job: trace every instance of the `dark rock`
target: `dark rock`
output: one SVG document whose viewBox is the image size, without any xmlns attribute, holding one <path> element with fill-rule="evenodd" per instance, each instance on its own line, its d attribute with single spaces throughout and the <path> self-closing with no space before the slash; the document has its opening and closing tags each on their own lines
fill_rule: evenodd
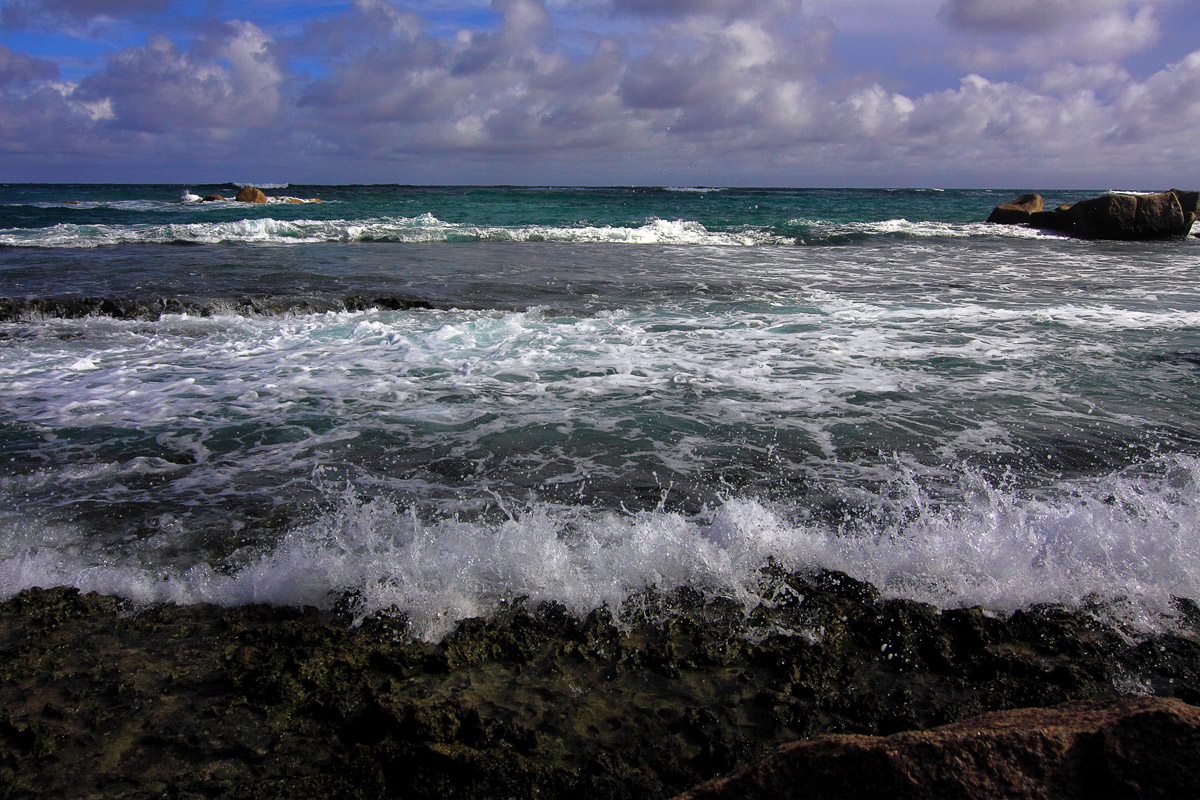
<svg viewBox="0 0 1200 800">
<path fill-rule="evenodd" d="M 243 187 L 236 195 L 235 200 L 239 202 L 254 203 L 267 203 L 267 196 L 259 189 L 255 187 Z"/>
<path fill-rule="evenodd" d="M 1032 214 L 1043 212 L 1043 198 L 1040 194 L 1030 193 L 1022 196 L 1013 201 L 996 206 L 985 222 L 1000 224 L 1019 224 L 1028 223 Z"/>
<path fill-rule="evenodd" d="M 225 201 L 226 198 L 219 194 L 211 194 L 203 197 L 201 202 Z"/>
<path fill-rule="evenodd" d="M 1185 214 L 1189 213 L 1195 216 L 1200 215 L 1200 191 L 1188 191 L 1172 188 L 1168 192 L 1176 195 Z"/>
<path fill-rule="evenodd" d="M 1200 202 L 1200 192 L 1171 191 L 1150 195 L 1111 194 L 1087 199 L 1071 205 L 1063 205 L 1050 212 L 1041 209 L 1041 198 L 1036 195 L 1026 195 L 1011 203 L 998 205 L 986 221 L 1001 224 L 1023 224 L 1040 229 L 1051 230 L 1086 239 L 1146 240 L 1180 239 L 1186 236 L 1195 220 Z M 1030 198 L 1036 198 L 1036 209 L 1032 210 L 1035 204 Z"/>
<path fill-rule="evenodd" d="M 516 598 L 483 619 L 465 620 L 438 644 L 416 640 L 401 612 L 373 614 L 354 626 L 361 604 L 351 591 L 324 610 L 268 607 L 141 606 L 70 589 L 25 590 L 0 605 L 0 797 L 145 797 L 664 798 L 753 763 L 791 741 L 830 734 L 858 734 L 865 743 L 854 775 L 891 775 L 890 749 L 897 741 L 943 768 L 927 786 L 953 786 L 944 730 L 926 739 L 866 738 L 939 726 L 1000 709 L 1088 700 L 1115 702 L 1130 688 L 1192 702 L 1200 699 L 1200 643 L 1191 630 L 1199 605 L 1181 596 L 1175 604 L 1184 633 L 1134 637 L 1103 621 L 1102 608 L 1035 607 L 1006 618 L 975 609 L 944 611 L 910 601 L 884 598 L 873 586 L 836 572 L 792 572 L 772 561 L 761 572 L 761 591 L 774 600 L 751 608 L 690 589 L 638 591 L 617 609 L 603 607 L 581 617 L 556 604 L 532 606 Z M 1159 764 L 1158 782 L 1194 779 L 1170 759 L 1193 758 L 1194 734 L 1166 709 L 1150 740 L 1140 717 L 1094 725 L 1092 738 L 1059 731 L 1084 724 L 1045 723 L 1042 738 L 1022 738 L 1026 723 L 992 726 L 977 747 L 961 746 L 969 765 L 995 766 L 994 788 L 1023 771 L 1033 742 L 1050 765 L 1088 758 L 1083 793 L 1111 775 L 1118 792 L 1142 775 L 1138 765 Z"/>
<path fill-rule="evenodd" d="M 125 320 L 158 321 L 164 314 L 184 314 L 207 317 L 222 313 L 267 316 L 290 314 L 299 315 L 332 311 L 397 310 L 431 309 L 433 304 L 420 298 L 398 295 L 367 297 L 352 295 L 341 299 L 326 297 L 317 298 L 295 297 L 239 297 L 201 302 L 188 299 L 166 298 L 137 299 L 117 297 L 45 298 L 0 298 L 0 322 L 32 321 L 48 319 L 79 319 L 89 317 L 109 317 Z"/>
<path fill-rule="evenodd" d="M 1141 698 L 1107 702 L 1074 702 L 1051 708 L 996 712 L 924 732 L 907 732 L 886 737 L 828 736 L 788 745 L 753 767 L 688 792 L 679 799 L 689 800 L 888 797 L 893 798 L 991 798 L 1200 797 L 1200 774 L 1193 768 L 1200 756 L 1200 709 L 1175 699 Z"/>
</svg>

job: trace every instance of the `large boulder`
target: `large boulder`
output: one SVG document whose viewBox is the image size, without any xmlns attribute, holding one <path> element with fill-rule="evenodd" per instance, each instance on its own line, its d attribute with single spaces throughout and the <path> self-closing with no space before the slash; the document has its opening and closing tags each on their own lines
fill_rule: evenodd
<svg viewBox="0 0 1200 800">
<path fill-rule="evenodd" d="M 1013 201 L 998 205 L 987 218 L 986 222 L 1001 224 L 1017 224 L 1028 223 L 1032 214 L 1043 212 L 1043 199 L 1041 195 L 1034 193 L 1029 193 L 1022 196 Z"/>
<path fill-rule="evenodd" d="M 1036 195 L 1026 195 L 1011 203 L 998 205 L 986 221 L 1002 224 L 1023 224 L 1042 229 L 1052 230 L 1087 239 L 1150 240 L 1185 238 L 1190 230 L 1200 206 L 1200 192 L 1186 192 L 1174 189 L 1160 194 L 1147 195 L 1111 194 L 1087 199 L 1049 211 L 1038 208 L 1023 214 L 1017 212 L 1029 197 L 1037 197 L 1039 207 L 1042 199 Z"/>
<path fill-rule="evenodd" d="M 241 188 L 234 199 L 239 202 L 256 203 L 267 203 L 267 196 L 259 189 L 255 187 L 248 186 Z"/>
<path fill-rule="evenodd" d="M 1200 709 L 1175 699 L 1139 698 L 1111 702 L 1081 701 L 1050 708 L 1034 708 L 997 712 L 923 732 L 905 732 L 890 736 L 830 735 L 787 745 L 755 766 L 689 791 L 676 800 L 771 800 L 885 797 L 897 800 L 912 798 L 991 798 L 1200 797 Z"/>
</svg>

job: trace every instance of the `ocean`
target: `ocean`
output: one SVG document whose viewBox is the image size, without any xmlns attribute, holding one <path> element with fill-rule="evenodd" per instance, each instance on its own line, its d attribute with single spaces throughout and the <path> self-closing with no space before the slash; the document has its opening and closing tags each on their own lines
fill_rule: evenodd
<svg viewBox="0 0 1200 800">
<path fill-rule="evenodd" d="M 357 616 L 398 610 L 420 638 L 436 642 L 458 623 L 517 600 L 558 602 L 580 616 L 653 586 L 759 603 L 764 566 L 841 570 L 893 597 L 1004 613 L 1042 603 L 1102 606 L 1126 624 L 1150 630 L 1170 622 L 1175 597 L 1200 598 L 1200 240 L 1147 243 L 1084 241 L 982 222 L 992 208 L 1025 190 L 268 186 L 269 203 L 200 202 L 202 194 L 234 195 L 237 185 L 0 185 L 0 598 L 34 586 L 70 586 L 145 602 L 352 606 Z M 1051 208 L 1098 192 L 1040 190 Z"/>
</svg>

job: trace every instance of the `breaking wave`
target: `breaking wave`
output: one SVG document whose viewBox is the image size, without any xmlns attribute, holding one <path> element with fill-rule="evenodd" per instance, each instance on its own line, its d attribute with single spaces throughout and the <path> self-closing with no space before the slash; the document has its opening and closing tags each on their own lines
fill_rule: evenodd
<svg viewBox="0 0 1200 800">
<path fill-rule="evenodd" d="M 908 490 L 904 520 L 880 527 L 813 522 L 796 510 L 750 498 L 728 500 L 709 513 L 691 517 L 661 509 L 629 514 L 535 503 L 498 521 L 429 520 L 387 498 L 362 496 L 352 486 L 330 491 L 326 512 L 310 523 L 293 528 L 272 546 L 228 563 L 155 567 L 153 546 L 126 556 L 91 546 L 87 538 L 69 529 L 46 530 L 28 521 L 7 524 L 0 551 L 0 593 L 7 596 L 32 586 L 64 585 L 151 602 L 328 606 L 348 593 L 356 598 L 361 614 L 396 608 L 409 616 L 416 634 L 433 641 L 447 634 L 460 619 L 487 614 L 512 598 L 559 602 L 580 615 L 603 605 L 616 609 L 631 594 L 651 586 L 664 590 L 687 586 L 751 606 L 761 602 L 759 572 L 771 560 L 793 570 L 836 569 L 876 585 L 885 596 L 915 599 L 944 608 L 975 605 L 1004 613 L 1036 603 L 1105 604 L 1125 623 L 1149 631 L 1169 623 L 1174 596 L 1200 596 L 1200 460 L 1177 455 L 1098 479 L 1067 484 L 1037 495 L 994 485 L 965 472 L 962 500 L 938 507 L 898 475 L 899 490 Z"/>
</svg>

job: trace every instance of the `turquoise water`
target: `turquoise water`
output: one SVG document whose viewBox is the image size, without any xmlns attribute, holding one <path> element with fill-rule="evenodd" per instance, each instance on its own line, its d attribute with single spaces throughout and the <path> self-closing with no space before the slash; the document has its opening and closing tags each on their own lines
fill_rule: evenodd
<svg viewBox="0 0 1200 800">
<path fill-rule="evenodd" d="M 1141 625 L 1160 624 L 1174 595 L 1199 597 L 1200 414 L 1194 401 L 1200 378 L 1200 240 L 1148 244 L 1087 242 L 979 222 L 1017 190 L 751 190 L 285 186 L 268 188 L 271 204 L 197 203 L 196 195 L 236 192 L 236 186 L 53 186 L 0 186 L 0 516 L 0 593 L 58 582 L 147 600 L 329 604 L 339 592 L 356 591 L 365 611 L 395 605 L 409 613 L 421 634 L 435 639 L 454 621 L 516 596 L 558 600 L 581 613 L 654 583 L 752 599 L 764 562 L 844 569 L 890 593 L 949 606 L 980 603 L 1002 611 L 1036 602 L 1108 599 Z M 1089 193 L 1043 191 L 1048 203 L 1069 202 Z"/>
</svg>

